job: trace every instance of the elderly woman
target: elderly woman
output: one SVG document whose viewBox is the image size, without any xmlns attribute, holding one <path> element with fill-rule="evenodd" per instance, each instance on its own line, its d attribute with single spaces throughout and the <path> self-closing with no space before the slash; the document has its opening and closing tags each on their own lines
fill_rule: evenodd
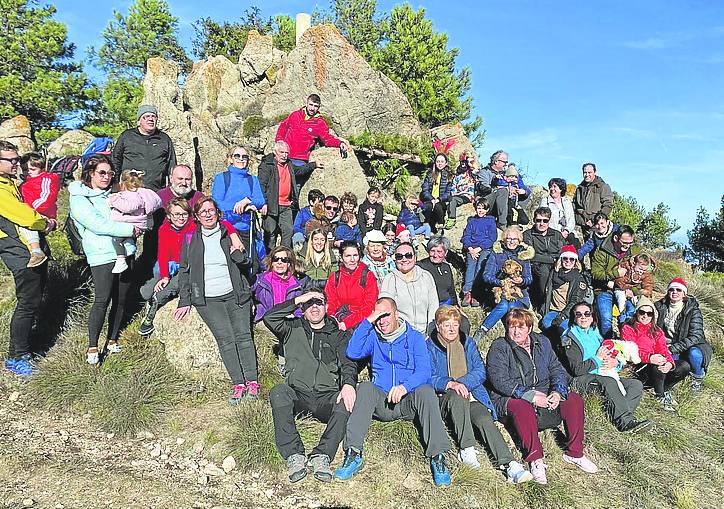
<svg viewBox="0 0 724 509">
<path fill-rule="evenodd" d="M 454 284 L 452 267 L 445 260 L 450 247 L 450 241 L 444 237 L 436 236 L 429 240 L 426 246 L 429 257 L 418 262 L 418 266 L 428 271 L 433 277 L 437 291 L 439 304 L 455 305 L 457 302 L 457 292 Z"/>
<path fill-rule="evenodd" d="M 532 479 L 532 475 L 519 463 L 515 461 L 500 432 L 494 422 L 497 418 L 495 408 L 484 385 L 486 378 L 486 369 L 475 341 L 460 330 L 462 314 L 457 308 L 447 305 L 442 305 L 435 314 L 435 328 L 430 335 L 430 339 L 427 343 L 432 365 L 432 384 L 437 393 L 441 395 L 440 400 L 441 413 L 444 420 L 452 423 L 453 438 L 458 442 L 460 449 L 459 459 L 466 465 L 476 469 L 481 467 L 476 455 L 476 433 L 482 437 L 486 448 L 490 450 L 496 467 L 506 470 L 508 479 L 514 483 L 521 483 Z"/>
<path fill-rule="evenodd" d="M 524 460 L 530 462 L 533 479 L 540 484 L 547 484 L 546 467 L 543 458 L 543 451 L 538 432 L 543 429 L 556 428 L 563 422 L 566 430 L 566 451 L 563 455 L 563 460 L 576 466 L 587 473 L 595 473 L 599 468 L 585 456 L 583 451 L 584 429 L 584 402 L 580 395 L 568 389 L 568 376 L 554 352 L 548 339 L 541 335 L 532 332 L 534 318 L 531 312 L 521 309 L 513 309 L 505 316 L 506 336 L 497 338 L 491 345 L 487 357 L 488 376 L 492 390 L 491 397 L 499 418 L 504 419 L 514 428 L 521 441 Z"/>
<path fill-rule="evenodd" d="M 579 302 L 571 308 L 570 317 L 572 325 L 562 339 L 562 347 L 568 362 L 569 371 L 574 375 L 573 385 L 584 393 L 599 394 L 603 397 L 605 407 L 612 421 L 618 430 L 624 432 L 637 432 L 651 425 L 650 420 L 637 420 L 633 415 L 641 400 L 643 385 L 639 380 L 615 377 L 603 373 L 607 370 L 621 371 L 624 364 L 611 355 L 611 350 L 603 344 L 604 340 L 598 329 L 592 305 L 585 302 Z"/>
<path fill-rule="evenodd" d="M 658 315 L 657 325 L 663 330 L 669 344 L 669 349 L 674 360 L 685 359 L 691 367 L 691 391 L 696 392 L 701 391 L 703 379 L 709 363 L 713 355 L 713 348 L 705 337 L 702 314 L 697 300 L 692 296 L 688 296 L 688 286 L 683 278 L 674 278 L 668 287 L 666 296 L 654 304 Z"/>
<path fill-rule="evenodd" d="M 256 400 L 259 391 L 257 355 L 251 328 L 251 293 L 246 279 L 242 277 L 239 265 L 248 264 L 249 258 L 245 251 L 235 249 L 230 240 L 227 230 L 219 224 L 220 211 L 212 197 L 203 197 L 194 205 L 194 212 L 198 225 L 191 235 L 187 235 L 182 243 L 181 262 L 179 272 L 179 305 L 173 316 L 178 320 L 185 318 L 193 305 L 217 341 L 222 361 L 230 376 L 233 386 L 229 404 L 236 406 L 244 396 Z"/>
<path fill-rule="evenodd" d="M 86 355 L 88 364 L 98 364 L 99 360 L 98 342 L 109 307 L 106 349 L 111 353 L 121 352 L 118 340 L 125 309 L 126 298 L 133 281 L 133 266 L 135 249 L 135 243 L 126 243 L 127 254 L 126 262 L 131 269 L 118 274 L 112 272 L 116 258 L 113 237 L 129 237 L 140 234 L 140 229 L 129 223 L 117 222 L 110 219 L 111 211 L 108 201 L 115 172 L 109 159 L 104 156 L 93 156 L 87 160 L 83 168 L 80 181 L 69 184 L 70 203 L 70 216 L 77 226 L 82 239 L 82 243 L 94 284 L 94 301 L 89 314 L 88 323 L 89 346 Z"/>
<path fill-rule="evenodd" d="M 441 153 L 436 156 L 432 170 L 428 173 L 423 182 L 420 197 L 422 204 L 422 210 L 427 222 L 431 227 L 433 232 L 436 232 L 438 227 L 444 225 L 447 205 L 450 199 L 450 195 L 452 182 L 452 175 L 448 163 L 448 159 L 445 154 Z"/>
<path fill-rule="evenodd" d="M 258 276 L 252 289 L 257 306 L 254 321 L 259 322 L 270 308 L 275 305 L 290 300 L 303 293 L 310 279 L 304 275 L 298 275 L 296 271 L 297 261 L 292 249 L 284 246 L 277 246 L 268 254 L 263 263 L 267 270 Z"/>
<path fill-rule="evenodd" d="M 624 341 L 633 341 L 638 347 L 638 352 L 642 363 L 638 366 L 637 374 L 644 384 L 653 387 L 655 395 L 664 410 L 674 412 L 676 404 L 671 390 L 675 384 L 684 379 L 690 371 L 690 365 L 684 359 L 675 360 L 670 352 L 666 337 L 661 327 L 657 325 L 657 312 L 652 301 L 643 295 L 637 300 L 635 315 L 622 326 L 621 337 Z"/>
<path fill-rule="evenodd" d="M 370 230 L 365 235 L 363 242 L 365 246 L 365 253 L 362 260 L 375 275 L 378 281 L 382 281 L 387 274 L 395 267 L 393 260 L 387 253 L 385 248 L 386 238 L 382 232 L 378 230 Z"/>
<path fill-rule="evenodd" d="M 317 289 L 322 290 L 329 276 L 339 268 L 331 247 L 331 243 L 328 239 L 328 228 L 317 221 L 312 220 L 306 224 L 310 225 L 305 254 L 301 262 L 302 269 L 309 279 L 309 284 Z"/>
<path fill-rule="evenodd" d="M 530 302 L 527 288 L 532 284 L 532 275 L 530 261 L 535 254 L 534 249 L 522 242 L 522 233 L 519 227 L 511 226 L 504 229 L 502 240 L 493 244 L 493 251 L 487 259 L 483 273 L 484 281 L 493 288 L 497 287 L 505 290 L 506 285 L 510 284 L 522 296 L 514 299 L 505 298 L 505 291 L 501 292 L 500 300 L 486 317 L 476 335 L 486 334 L 510 309 L 519 308 L 529 308 Z M 504 265 L 509 260 L 516 262 L 522 270 L 519 275 L 507 277 L 503 271 Z"/>
<path fill-rule="evenodd" d="M 560 232 L 570 245 L 575 237 L 574 231 L 575 225 L 575 217 L 572 202 L 566 195 L 567 188 L 567 184 L 565 180 L 561 178 L 551 178 L 548 183 L 549 194 L 541 199 L 540 207 L 548 207 L 551 211 L 549 227 Z"/>
</svg>

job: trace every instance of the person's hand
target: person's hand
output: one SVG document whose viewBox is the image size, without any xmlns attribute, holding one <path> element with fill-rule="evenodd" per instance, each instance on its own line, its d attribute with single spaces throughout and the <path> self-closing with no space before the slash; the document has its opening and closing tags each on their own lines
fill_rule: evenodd
<svg viewBox="0 0 724 509">
<path fill-rule="evenodd" d="M 672 363 L 667 361 L 662 364 L 663 365 L 658 366 L 658 370 L 662 373 L 668 373 L 672 368 L 673 370 L 673 365 Z"/>
<path fill-rule="evenodd" d="M 340 331 L 345 331 L 347 330 L 347 326 L 343 321 L 339 321 L 338 323 L 338 327 Z"/>
<path fill-rule="evenodd" d="M 561 396 L 558 392 L 554 391 L 547 397 L 548 405 L 548 409 L 550 410 L 554 410 L 558 407 L 561 400 Z"/>
<path fill-rule="evenodd" d="M 324 169 L 325 167 L 324 163 L 321 161 L 314 161 L 314 163 L 316 167 L 316 169 Z"/>
<path fill-rule="evenodd" d="M 143 234 L 143 230 L 140 228 L 136 226 L 134 226 L 133 235 L 133 237 L 137 238 Z"/>
<path fill-rule="evenodd" d="M 159 280 L 154 287 L 154 292 L 158 292 L 162 290 L 165 286 L 167 286 L 170 280 L 168 277 L 166 277 L 159 279 Z"/>
<path fill-rule="evenodd" d="M 312 299 L 316 298 L 326 302 L 326 300 L 323 293 L 319 291 L 311 291 L 305 293 L 298 296 L 294 299 L 294 303 L 298 306 Z"/>
<path fill-rule="evenodd" d="M 517 276 L 511 279 L 513 283 L 515 283 L 516 285 L 520 285 L 523 283 L 523 279 L 521 276 Z"/>
<path fill-rule="evenodd" d="M 548 397 L 544 393 L 537 391 L 536 392 L 534 396 L 533 401 L 534 406 L 536 406 L 542 408 L 548 408 L 549 404 Z"/>
<path fill-rule="evenodd" d="M 47 234 L 57 229 L 57 224 L 58 224 L 56 220 L 52 218 L 46 218 L 47 223 L 46 227 L 43 231 L 44 234 Z"/>
<path fill-rule="evenodd" d="M 522 195 L 526 194 L 526 190 L 518 187 L 516 191 L 518 195 Z"/>
<path fill-rule="evenodd" d="M 337 405 L 341 400 L 344 404 L 345 408 L 348 412 L 352 412 L 356 399 L 356 391 L 354 387 L 348 384 L 345 384 L 340 391 L 336 400 Z"/>
<path fill-rule="evenodd" d="M 259 213 L 263 216 L 267 214 L 267 205 L 265 204 L 260 210 L 259 208 Z"/>
<path fill-rule="evenodd" d="M 634 294 L 632 290 L 628 289 L 626 291 L 625 289 L 625 294 L 628 299 L 632 299 L 634 298 Z"/>
<path fill-rule="evenodd" d="M 233 211 L 237 214 L 243 214 L 247 206 L 251 203 L 251 199 L 247 197 L 242 199 L 234 204 L 233 209 Z"/>
<path fill-rule="evenodd" d="M 398 385 L 393 387 L 392 387 L 387 396 L 387 400 L 391 403 L 396 404 L 400 402 L 403 397 L 407 394 L 407 389 L 402 385 Z"/>
<path fill-rule="evenodd" d="M 609 356 L 603 359 L 602 360 L 603 366 L 601 366 L 605 369 L 610 369 L 615 368 L 618 364 L 618 362 L 616 358 L 611 356 Z"/>
<path fill-rule="evenodd" d="M 619 275 L 619 277 L 623 277 L 626 275 L 627 271 L 624 267 L 619 266 L 617 270 Z"/>
<path fill-rule="evenodd" d="M 237 233 L 235 234 L 230 236 L 231 245 L 230 246 L 230 253 L 232 253 L 237 250 L 241 251 L 245 249 L 244 245 Z"/>
<path fill-rule="evenodd" d="M 660 366 L 667 362 L 665 357 L 661 354 L 652 354 L 649 358 L 649 363 L 658 366 Z"/>
<path fill-rule="evenodd" d="M 590 228 L 594 227 L 593 226 L 593 224 L 591 220 L 586 220 L 585 223 L 586 226 Z"/>
<path fill-rule="evenodd" d="M 480 251 L 477 249 L 473 248 L 469 248 L 469 252 L 474 261 L 478 259 L 480 255 Z"/>
<path fill-rule="evenodd" d="M 181 320 L 185 318 L 189 313 L 191 308 L 191 306 L 182 306 L 184 307 L 179 307 L 175 310 L 174 314 L 174 318 L 177 320 Z"/>
<path fill-rule="evenodd" d="M 470 393 L 467 387 L 463 384 L 453 380 L 447 383 L 446 389 L 450 389 L 456 392 L 457 394 L 466 399 L 468 398 Z"/>
<path fill-rule="evenodd" d="M 608 281 L 607 284 L 607 288 L 612 289 L 614 288 L 614 282 L 612 281 Z"/>
<path fill-rule="evenodd" d="M 569 235 L 570 232 L 566 229 L 561 230 L 561 232 L 564 239 L 567 239 Z"/>
</svg>

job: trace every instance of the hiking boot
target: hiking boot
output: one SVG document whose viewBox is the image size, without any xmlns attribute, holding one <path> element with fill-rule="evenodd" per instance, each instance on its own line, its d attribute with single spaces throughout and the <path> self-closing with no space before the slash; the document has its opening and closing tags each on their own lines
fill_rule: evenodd
<svg viewBox="0 0 724 509">
<path fill-rule="evenodd" d="M 256 381 L 249 381 L 246 385 L 246 396 L 250 399 L 258 399 L 259 395 L 260 384 Z"/>
<path fill-rule="evenodd" d="M 477 453 L 474 447 L 467 447 L 459 451 L 458 457 L 461 463 L 471 468 L 478 469 L 482 467 L 477 459 Z"/>
<path fill-rule="evenodd" d="M 305 456 L 301 454 L 293 454 L 287 458 L 288 476 L 290 482 L 294 483 L 303 479 L 307 474 L 307 468 L 306 466 L 307 460 Z"/>
<path fill-rule="evenodd" d="M 87 360 L 88 364 L 95 365 L 99 364 L 99 355 L 98 348 L 96 347 L 92 347 L 87 349 Z"/>
<path fill-rule="evenodd" d="M 506 474 L 508 482 L 515 484 L 519 484 L 533 480 L 533 476 L 530 472 L 526 470 L 522 464 L 515 461 L 511 461 L 508 466 L 506 470 Z"/>
<path fill-rule="evenodd" d="M 228 400 L 229 405 L 234 406 L 239 404 L 245 393 L 247 388 L 245 384 L 235 384 L 232 388 L 232 394 Z"/>
<path fill-rule="evenodd" d="M 325 454 L 318 454 L 310 457 L 308 463 L 312 468 L 315 479 L 324 482 L 331 482 L 333 479 L 333 473 L 330 467 L 330 458 Z"/>
<path fill-rule="evenodd" d="M 455 226 L 456 222 L 456 219 L 454 218 L 448 218 L 446 222 L 445 221 L 444 229 L 451 229 Z"/>
<path fill-rule="evenodd" d="M 467 307 L 471 305 L 471 298 L 472 300 L 471 292 L 465 292 L 461 303 L 462 307 Z"/>
<path fill-rule="evenodd" d="M 691 392 L 697 394 L 701 392 L 703 388 L 703 376 L 699 377 L 694 375 L 692 375 L 690 386 Z"/>
<path fill-rule="evenodd" d="M 547 467 L 542 458 L 541 458 L 530 463 L 530 472 L 534 481 L 539 484 L 544 485 L 548 484 L 546 473 L 545 471 Z"/>
<path fill-rule="evenodd" d="M 106 347 L 106 351 L 110 353 L 120 353 L 121 351 L 121 347 L 116 341 L 112 340 L 110 341 L 109 341 Z"/>
<path fill-rule="evenodd" d="M 578 458 L 572 457 L 564 453 L 563 458 L 564 462 L 576 465 L 578 468 L 587 473 L 593 474 L 598 472 L 598 467 L 584 455 Z"/>
<path fill-rule="evenodd" d="M 653 424 L 653 422 L 647 419 L 640 420 L 634 419 L 620 426 L 619 431 L 621 432 L 634 434 L 639 432 L 647 428 Z"/>
<path fill-rule="evenodd" d="M 119 274 L 123 272 L 128 269 L 128 266 L 125 257 L 120 257 L 116 259 L 114 266 L 112 269 L 112 273 L 115 274 Z"/>
<path fill-rule="evenodd" d="M 657 401 L 661 404 L 663 411 L 676 412 L 675 405 L 677 404 L 673 397 L 672 391 L 664 391 L 663 396 L 657 397 Z"/>
<path fill-rule="evenodd" d="M 446 463 L 444 454 L 438 454 L 430 459 L 430 463 L 434 484 L 439 487 L 449 486 L 451 483 L 451 479 L 450 472 Z"/>
<path fill-rule="evenodd" d="M 30 354 L 26 354 L 17 359 L 7 359 L 5 362 L 5 368 L 13 374 L 21 376 L 29 376 L 37 373 L 37 369 L 33 363 Z"/>
<path fill-rule="evenodd" d="M 363 458 L 361 452 L 358 452 L 351 448 L 346 450 L 343 464 L 335 470 L 334 477 L 340 480 L 347 480 L 355 474 L 363 465 Z"/>
<path fill-rule="evenodd" d="M 28 264 L 25 266 L 28 268 L 32 268 L 37 267 L 43 264 L 48 259 L 46 255 L 42 252 L 32 252 Z"/>
<path fill-rule="evenodd" d="M 154 295 L 150 300 L 148 309 L 146 314 L 139 327 L 138 332 L 140 335 L 145 336 L 149 335 L 153 333 L 155 329 L 154 322 L 155 316 L 157 312 L 159 307 L 158 302 Z"/>
</svg>

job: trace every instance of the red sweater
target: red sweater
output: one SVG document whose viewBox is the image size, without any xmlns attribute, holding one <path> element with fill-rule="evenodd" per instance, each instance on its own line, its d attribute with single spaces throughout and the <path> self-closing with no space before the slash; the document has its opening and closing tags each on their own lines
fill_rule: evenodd
<svg viewBox="0 0 724 509">
<path fill-rule="evenodd" d="M 158 234 L 158 254 L 159 274 L 160 278 L 169 277 L 169 262 L 179 263 L 180 261 L 182 242 L 186 234 L 192 232 L 197 228 L 197 224 L 191 219 L 182 230 L 178 230 L 172 226 L 170 222 L 166 219 L 159 229 Z M 221 219 L 220 224 L 231 234 L 236 233 L 234 227 L 227 221 Z"/>
<path fill-rule="evenodd" d="M 44 216 L 48 218 L 57 219 L 57 198 L 60 187 L 60 175 L 56 173 L 43 172 L 36 176 L 27 176 L 25 181 L 20 188 L 25 203 Z"/>
<path fill-rule="evenodd" d="M 307 161 L 309 160 L 311 150 L 315 143 L 318 137 L 325 146 L 334 147 L 340 147 L 341 141 L 330 133 L 328 126 L 322 116 L 318 114 L 311 117 L 306 117 L 305 108 L 293 112 L 280 124 L 276 134 L 275 141 L 284 140 L 289 146 L 289 158 Z"/>
<path fill-rule="evenodd" d="M 357 325 L 370 315 L 374 309 L 379 292 L 378 282 L 374 274 L 371 270 L 367 272 L 365 288 L 361 286 L 360 282 L 362 270 L 367 266 L 361 261 L 353 273 L 341 266 L 339 270 L 339 284 L 335 286 L 335 271 L 330 275 L 324 288 L 328 303 L 328 315 L 334 315 L 345 304 L 348 308 L 350 313 L 342 321 L 348 330 Z"/>
<path fill-rule="evenodd" d="M 642 362 L 649 363 L 650 356 L 654 354 L 660 354 L 664 356 L 668 362 L 675 363 L 669 350 L 663 330 L 659 327 L 653 338 L 648 332 L 653 323 L 646 325 L 636 323 L 634 327 L 627 324 L 622 327 L 621 338 L 626 341 L 631 341 L 637 344 Z"/>
</svg>

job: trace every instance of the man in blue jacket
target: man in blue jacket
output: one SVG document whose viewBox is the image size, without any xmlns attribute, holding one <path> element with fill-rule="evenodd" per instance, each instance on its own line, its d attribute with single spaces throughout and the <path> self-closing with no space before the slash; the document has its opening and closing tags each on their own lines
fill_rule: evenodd
<svg viewBox="0 0 724 509">
<path fill-rule="evenodd" d="M 363 465 L 362 450 L 373 417 L 385 422 L 401 419 L 419 422 L 426 448 L 425 455 L 429 458 L 434 481 L 437 486 L 450 485 L 450 473 L 443 454 L 452 448 L 440 414 L 437 397 L 431 385 L 431 365 L 424 336 L 399 317 L 395 301 L 387 296 L 378 300 L 371 315 L 358 326 L 349 341 L 346 352 L 348 357 L 356 360 L 371 357 L 372 382 L 364 382 L 359 385 L 355 405 L 347 424 L 344 462 L 334 473 L 339 480 L 347 480 Z"/>
</svg>

